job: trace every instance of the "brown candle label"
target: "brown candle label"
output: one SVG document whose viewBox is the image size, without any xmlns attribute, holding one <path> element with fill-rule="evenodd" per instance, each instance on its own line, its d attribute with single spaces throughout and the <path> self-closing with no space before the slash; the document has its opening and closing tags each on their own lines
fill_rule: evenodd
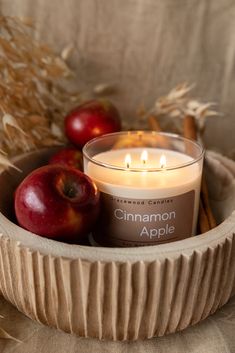
<svg viewBox="0 0 235 353">
<path fill-rule="evenodd" d="M 192 235 L 192 231 L 194 207 L 195 191 L 193 190 L 186 193 L 172 197 L 157 199 L 135 199 L 113 196 L 105 193 L 101 193 L 101 213 L 99 223 L 94 233 L 94 238 L 100 245 L 121 247 L 128 246 L 136 246 L 158 244 L 184 239 Z"/>
</svg>

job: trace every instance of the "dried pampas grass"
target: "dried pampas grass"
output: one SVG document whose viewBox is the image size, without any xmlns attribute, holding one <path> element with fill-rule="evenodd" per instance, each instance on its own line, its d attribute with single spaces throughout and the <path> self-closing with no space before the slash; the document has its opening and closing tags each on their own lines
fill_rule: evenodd
<svg viewBox="0 0 235 353">
<path fill-rule="evenodd" d="M 158 115 L 162 115 L 166 114 L 171 117 L 178 117 L 182 118 L 186 115 L 190 115 L 194 117 L 199 120 L 204 119 L 209 116 L 215 116 L 219 114 L 215 111 L 210 108 L 216 104 L 214 103 L 204 103 L 194 99 L 190 95 L 193 85 L 188 85 L 187 83 L 183 83 L 178 85 L 174 88 L 165 96 L 158 98 L 155 103 L 153 108 L 152 108 L 151 112 Z"/>
<path fill-rule="evenodd" d="M 64 143 L 64 136 L 62 132 L 63 120 L 66 113 L 71 107 L 80 102 L 80 95 L 77 93 L 72 93 L 64 88 L 63 80 L 69 77 L 71 77 L 72 73 L 62 58 L 67 58 L 71 50 L 71 46 L 65 50 L 62 56 L 56 56 L 51 49 L 46 46 L 35 41 L 31 35 L 33 30 L 29 22 L 25 23 L 16 18 L 6 17 L 0 17 L 0 165 L 8 167 L 9 163 L 8 159 L 1 151 L 5 151 L 10 156 L 38 147 L 49 146 Z"/>
<path fill-rule="evenodd" d="M 205 125 L 206 118 L 213 116 L 222 115 L 211 108 L 215 106 L 215 103 L 208 102 L 204 103 L 191 97 L 191 92 L 194 85 L 190 85 L 186 83 L 182 83 L 171 89 L 167 95 L 161 97 L 156 100 L 152 108 L 145 111 L 140 114 L 141 119 L 145 120 L 151 116 L 156 116 L 162 118 L 167 117 L 170 121 L 175 123 L 176 133 L 182 133 L 181 128 L 181 124 L 180 120 L 187 115 L 194 117 L 196 121 L 198 127 L 199 133 L 203 132 Z M 177 125 L 177 118 L 180 123 Z"/>
</svg>

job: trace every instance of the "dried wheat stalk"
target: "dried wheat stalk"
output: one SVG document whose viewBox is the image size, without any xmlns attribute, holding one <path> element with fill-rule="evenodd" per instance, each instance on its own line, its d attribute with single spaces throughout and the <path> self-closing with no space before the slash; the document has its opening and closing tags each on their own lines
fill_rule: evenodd
<svg viewBox="0 0 235 353">
<path fill-rule="evenodd" d="M 171 117 L 178 117 L 183 118 L 183 133 L 184 137 L 196 140 L 200 138 L 200 133 L 204 127 L 206 117 L 218 115 L 218 113 L 209 109 L 214 104 L 210 103 L 201 103 L 188 96 L 188 94 L 192 87 L 186 84 L 182 84 L 171 90 L 169 94 L 157 100 L 154 107 L 148 117 L 148 123 L 151 129 L 161 131 L 160 125 L 157 119 L 157 115 L 167 115 Z M 205 175 L 203 175 L 202 182 L 200 203 L 199 212 L 199 229 L 201 233 L 208 231 L 217 225 L 210 206 L 207 185 Z"/>
<path fill-rule="evenodd" d="M 18 18 L 4 17 L 0 17 L 0 150 L 0 165 L 6 165 L 7 157 L 2 154 L 1 151 L 5 151 L 10 156 L 38 147 L 48 146 L 59 144 L 64 141 L 64 136 L 62 132 L 63 118 L 67 111 L 81 99 L 79 93 L 72 93 L 65 89 L 62 84 L 64 79 L 71 76 L 71 72 L 65 62 L 61 57 L 54 54 L 51 49 L 46 46 L 39 43 L 32 38 L 32 29 L 29 24 L 24 24 Z"/>
<path fill-rule="evenodd" d="M 211 102 L 207 103 L 200 102 L 200 101 L 192 98 L 189 94 L 194 86 L 183 83 L 178 85 L 174 88 L 166 95 L 157 99 L 154 104 L 152 108 L 145 112 L 144 117 L 145 119 L 152 115 L 158 117 L 162 117 L 166 116 L 174 118 L 183 118 L 186 116 L 191 116 L 195 118 L 199 135 L 203 132 L 206 118 L 212 116 L 216 116 L 220 114 L 210 108 L 216 104 Z"/>
</svg>

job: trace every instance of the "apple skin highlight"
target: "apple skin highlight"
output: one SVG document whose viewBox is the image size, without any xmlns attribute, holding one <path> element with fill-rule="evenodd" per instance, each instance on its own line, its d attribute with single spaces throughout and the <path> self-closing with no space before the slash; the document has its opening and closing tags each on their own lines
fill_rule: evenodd
<svg viewBox="0 0 235 353">
<path fill-rule="evenodd" d="M 55 165 L 47 165 L 35 170 L 23 180 L 16 190 L 15 195 L 15 211 L 17 220 L 20 226 L 38 235 L 53 239 L 71 243 L 81 243 L 94 226 L 99 213 L 99 192 L 95 184 L 90 178 L 80 171 L 74 168 Z"/>
<path fill-rule="evenodd" d="M 109 133 L 117 132 L 121 130 L 121 121 L 119 113 L 115 106 L 111 102 L 104 100 L 93 100 L 85 103 L 81 105 L 76 108 L 65 117 L 65 133 L 69 140 L 71 142 L 78 147 L 81 148 L 90 140 L 101 135 Z"/>
</svg>

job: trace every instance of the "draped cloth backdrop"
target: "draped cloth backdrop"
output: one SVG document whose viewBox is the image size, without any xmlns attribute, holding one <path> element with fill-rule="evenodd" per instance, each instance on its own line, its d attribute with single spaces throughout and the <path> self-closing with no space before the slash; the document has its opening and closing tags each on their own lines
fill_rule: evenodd
<svg viewBox="0 0 235 353">
<path fill-rule="evenodd" d="M 224 116 L 208 119 L 205 134 L 206 146 L 231 156 L 235 156 L 234 134 L 235 130 L 235 78 L 235 0 L 84 0 L 0 0 L 0 12 L 5 15 L 33 18 L 37 38 L 49 44 L 58 52 L 70 44 L 75 47 L 69 62 L 77 74 L 77 87 L 83 89 L 91 88 L 98 83 L 118 84 L 119 90 L 113 99 L 120 109 L 124 118 L 132 120 L 138 105 L 152 106 L 156 97 L 163 95 L 180 82 L 185 81 L 195 84 L 194 94 L 203 100 L 218 102 L 218 109 Z M 25 342 L 20 343 L 0 341 L 1 352 L 62 352 L 66 349 L 72 352 L 152 352 L 184 352 L 231 353 L 235 351 L 234 328 L 234 299 L 216 314 L 202 323 L 181 333 L 158 339 L 142 342 L 129 343 L 99 342 L 95 340 L 79 339 L 40 325 L 26 318 L 1 298 L 0 303 L 0 313 L 6 318 L 1 322 L 4 328 Z"/>
<path fill-rule="evenodd" d="M 125 119 L 132 119 L 138 106 L 144 103 L 147 107 L 152 105 L 157 96 L 163 95 L 180 82 L 185 81 L 195 84 L 194 95 L 206 101 L 214 101 L 218 103 L 217 109 L 224 114 L 220 117 L 208 119 L 205 134 L 206 146 L 235 157 L 235 145 L 233 137 L 235 130 L 235 102 L 234 98 L 235 86 L 235 2 L 231 0 L 164 0 L 98 0 L 0 0 L 0 11 L 6 15 L 16 15 L 22 17 L 31 17 L 37 29 L 36 36 L 41 40 L 51 45 L 58 52 L 71 43 L 75 48 L 70 59 L 70 63 L 77 72 L 77 84 L 81 89 L 93 86 L 98 83 L 111 83 L 118 84 L 119 90 L 113 99 L 121 110 Z"/>
</svg>

